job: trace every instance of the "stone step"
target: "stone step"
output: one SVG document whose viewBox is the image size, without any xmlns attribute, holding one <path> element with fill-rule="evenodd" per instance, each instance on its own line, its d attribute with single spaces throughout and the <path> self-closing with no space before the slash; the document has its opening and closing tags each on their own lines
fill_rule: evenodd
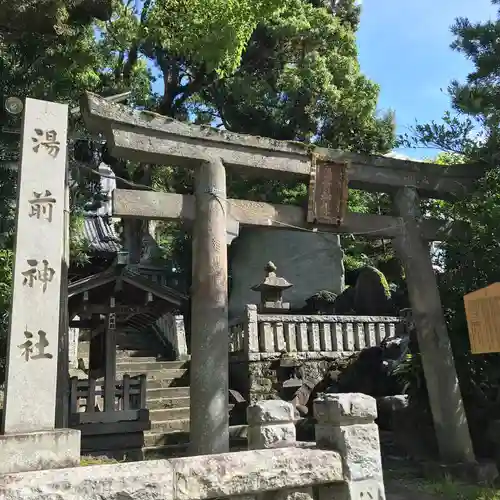
<svg viewBox="0 0 500 500">
<path fill-rule="evenodd" d="M 144 445 L 146 448 L 153 447 L 160 447 L 176 445 L 186 445 L 189 441 L 189 420 L 182 420 L 181 422 L 187 422 L 183 430 L 166 432 L 157 430 L 153 423 L 151 431 L 145 432 L 144 435 Z M 229 429 L 231 449 L 234 446 L 245 446 L 247 438 L 247 425 L 233 425 Z"/>
<path fill-rule="evenodd" d="M 147 380 L 177 379 L 179 379 L 183 377 L 187 377 L 187 370 L 183 369 L 168 369 L 152 371 L 150 370 L 123 370 L 119 369 L 121 370 L 117 370 L 116 375 L 117 379 L 122 379 L 124 374 L 129 374 L 127 375 L 134 376 L 143 374 L 147 374 Z"/>
<path fill-rule="evenodd" d="M 128 350 L 127 348 L 118 346 L 116 353 L 117 359 L 126 359 L 131 358 L 135 360 L 138 360 L 142 358 L 146 361 L 154 361 L 161 357 L 162 352 L 152 346 L 145 346 L 144 342 L 132 345 Z M 89 342 L 80 342 L 78 346 L 78 357 L 88 358 L 89 352 Z"/>
<path fill-rule="evenodd" d="M 117 371 L 125 372 L 129 370 L 141 372 L 146 372 L 162 370 L 182 370 L 186 371 L 188 367 L 188 361 L 161 361 L 153 360 L 144 362 L 141 358 L 133 359 L 128 359 L 118 359 L 116 365 Z"/>
<path fill-rule="evenodd" d="M 147 400 L 156 400 L 162 398 L 174 399 L 175 398 L 189 398 L 190 392 L 190 387 L 176 387 L 178 386 L 170 387 L 152 387 L 148 383 L 146 394 Z"/>
<path fill-rule="evenodd" d="M 188 449 L 189 443 L 184 443 L 182 444 L 164 445 L 152 446 L 148 446 L 143 448 L 144 457 L 146 460 L 150 460 L 174 458 L 180 458 L 188 456 Z"/>
<path fill-rule="evenodd" d="M 176 432 L 170 432 L 166 433 L 162 432 L 153 432 L 149 431 L 144 433 L 144 445 L 146 448 L 155 447 L 173 446 L 180 445 L 186 445 L 189 441 L 189 432 L 184 432 L 180 431 Z"/>
<path fill-rule="evenodd" d="M 185 397 L 173 397 L 171 398 L 167 397 L 151 398 L 147 397 L 147 408 L 151 410 L 163 409 L 182 408 L 189 408 L 190 404 L 190 400 L 189 396 Z"/>
<path fill-rule="evenodd" d="M 144 457 L 147 460 L 163 459 L 176 458 L 180 458 L 189 456 L 189 442 L 184 443 L 167 445 L 160 445 L 144 447 L 143 449 Z M 234 443 L 230 442 L 230 452 L 245 451 L 247 450 L 247 443 L 238 442 Z"/>
<path fill-rule="evenodd" d="M 139 353 L 135 356 L 127 354 L 122 354 L 117 350 L 116 357 L 117 363 L 146 363 L 164 362 L 166 361 L 160 355 L 156 356 L 152 354 L 147 356 L 146 353 Z M 88 365 L 89 356 L 88 353 L 84 353 L 78 352 L 77 359 L 83 359 L 86 365 Z"/>
<path fill-rule="evenodd" d="M 189 429 L 189 418 L 185 418 L 183 419 L 171 420 L 157 421 L 151 422 L 151 432 L 153 433 L 160 434 L 158 433 L 164 434 L 184 432 L 188 433 Z"/>
<path fill-rule="evenodd" d="M 187 407 L 173 408 L 154 409 L 150 409 L 149 415 L 151 422 L 162 422 L 176 420 L 189 419 L 190 413 L 190 409 L 188 405 Z"/>
<path fill-rule="evenodd" d="M 147 380 L 147 390 L 151 389 L 155 389 L 175 387 L 186 387 L 180 385 L 181 382 L 176 378 L 162 378 L 158 379 L 154 378 Z"/>
</svg>

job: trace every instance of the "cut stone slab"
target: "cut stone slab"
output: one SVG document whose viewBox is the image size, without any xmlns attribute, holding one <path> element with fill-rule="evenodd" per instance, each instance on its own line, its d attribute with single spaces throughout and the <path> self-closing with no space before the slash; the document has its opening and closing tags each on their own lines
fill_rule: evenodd
<svg viewBox="0 0 500 500">
<path fill-rule="evenodd" d="M 57 430 L 19 434 L 0 435 L 0 474 L 6 474 L 30 471 L 65 468 L 78 466 L 80 462 L 80 445 L 81 435 L 80 431 L 69 429 L 55 429 Z"/>
<path fill-rule="evenodd" d="M 176 500 L 203 500 L 211 498 L 251 494 L 256 494 L 263 491 L 306 486 L 316 483 L 329 483 L 343 480 L 340 455 L 334 451 L 302 449 L 299 454 L 295 448 L 284 448 L 275 450 L 261 450 L 173 459 L 170 462 L 174 470 L 174 482 L 177 486 L 176 491 Z"/>
<path fill-rule="evenodd" d="M 190 405 L 190 397 L 157 398 L 151 398 L 147 397 L 147 407 L 149 410 L 168 409 L 181 408 L 185 408 L 189 409 Z"/>
<path fill-rule="evenodd" d="M 155 422 L 176 420 L 183 419 L 189 419 L 190 411 L 189 405 L 188 407 L 172 408 L 150 409 L 150 417 L 151 421 Z"/>
<path fill-rule="evenodd" d="M 277 231 L 273 228 L 242 228 L 240 235 L 233 243 L 231 249 L 231 271 L 232 275 L 231 292 L 229 303 L 229 318 L 242 317 L 246 304 L 257 304 L 260 300 L 259 294 L 251 289 L 262 274 L 264 268 L 268 261 L 272 261 L 277 267 L 280 275 L 293 284 L 293 288 L 286 290 L 283 295 L 286 302 L 290 302 L 293 308 L 300 308 L 306 305 L 305 300 L 321 290 L 327 290 L 339 294 L 342 290 L 344 283 L 343 253 L 338 235 L 284 230 Z"/>
<path fill-rule="evenodd" d="M 108 500 L 129 499 L 174 500 L 174 484 L 172 480 L 172 467 L 167 459 L 154 461 L 124 463 L 109 465 L 100 465 L 60 470 L 47 470 L 0 477 L 0 488 L 2 500 L 19 500 L 23 499 L 38 500 Z"/>
<path fill-rule="evenodd" d="M 314 402 L 314 413 L 317 419 L 323 422 L 327 422 L 343 424 L 347 423 L 349 424 L 356 423 L 356 420 L 361 419 L 369 421 L 374 421 L 377 417 L 377 411 L 376 400 L 370 396 L 358 393 L 332 394 L 327 394 L 318 395 L 318 397 Z M 326 402 L 331 404 L 325 405 Z"/>
<path fill-rule="evenodd" d="M 294 406 L 290 403 L 280 400 L 267 400 L 265 401 L 259 401 L 247 407 L 247 419 L 249 425 L 258 425 L 282 423 L 287 423 L 295 421 L 294 412 Z"/>
<path fill-rule="evenodd" d="M 190 396 L 190 392 L 189 387 L 167 387 L 151 388 L 148 383 L 147 394 L 147 399 L 170 398 L 187 398 Z"/>
</svg>

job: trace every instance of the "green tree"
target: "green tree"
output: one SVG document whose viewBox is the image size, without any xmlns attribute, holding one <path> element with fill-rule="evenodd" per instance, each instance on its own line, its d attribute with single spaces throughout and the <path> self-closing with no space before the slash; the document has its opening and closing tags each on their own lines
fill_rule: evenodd
<svg viewBox="0 0 500 500">
<path fill-rule="evenodd" d="M 115 68 L 117 75 L 127 83 L 136 64 L 144 58 L 155 66 L 163 83 L 162 92 L 151 97 L 148 107 L 164 115 L 182 119 L 188 119 L 189 101 L 199 90 L 220 78 L 234 72 L 239 65 L 241 55 L 256 25 L 286 6 L 288 0 L 190 0 L 186 1 L 172 0 L 145 0 L 140 3 L 140 8 L 137 12 L 132 3 L 113 0 L 114 15 L 110 21 L 99 23 L 102 42 L 107 45 L 109 50 L 117 53 L 119 64 Z"/>
<path fill-rule="evenodd" d="M 89 24 L 95 19 L 108 20 L 112 15 L 111 0 L 18 0 L 14 2 L 3 0 L 0 4 L 0 37 L 11 42 L 24 37 L 26 33 L 39 35 L 54 36 L 72 32 L 76 27 Z"/>
<path fill-rule="evenodd" d="M 4 358 L 10 298 L 12 255 L 17 177 L 17 165 L 19 161 L 21 115 L 8 115 L 4 109 L 4 98 L 14 96 L 23 100 L 28 97 L 68 103 L 71 109 L 77 105 L 79 96 L 84 90 L 92 90 L 103 94 L 120 92 L 125 88 L 133 90 L 132 100 L 140 105 L 150 93 L 150 75 L 143 60 L 136 63 L 126 88 L 113 70 L 118 64 L 118 54 L 94 36 L 93 18 L 108 19 L 110 12 L 99 11 L 98 6 L 106 8 L 107 0 L 49 0 L 38 2 L 27 0 L 23 2 L 3 2 L 0 11 L 0 76 L 2 83 L 0 121 L 2 128 L 0 135 L 0 218 L 1 222 L 0 259 L 0 375 Z M 79 185 L 71 191 L 70 254 L 73 263 L 85 263 L 88 251 L 87 242 L 80 237 L 82 220 L 81 207 L 99 191 L 99 178 L 85 170 L 80 169 L 72 157 L 73 141 L 69 142 L 71 176 Z M 70 116 L 70 135 L 85 133 L 78 113 Z"/>
</svg>

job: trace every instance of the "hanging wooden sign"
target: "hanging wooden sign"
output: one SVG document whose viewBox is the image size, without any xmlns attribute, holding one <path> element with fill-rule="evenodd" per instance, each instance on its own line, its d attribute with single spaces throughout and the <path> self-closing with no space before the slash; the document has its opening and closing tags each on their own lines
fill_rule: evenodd
<svg viewBox="0 0 500 500">
<path fill-rule="evenodd" d="M 475 354 L 492 353 L 500 352 L 500 283 L 495 283 L 482 289 L 470 293 L 464 296 L 464 302 L 469 334 L 471 349 L 471 353 Z"/>
<path fill-rule="evenodd" d="M 347 171 L 349 166 L 348 162 L 321 162 L 313 157 L 309 189 L 309 196 L 307 222 L 313 223 L 337 225 L 341 225 L 346 214 L 348 195 L 348 180 Z"/>
</svg>

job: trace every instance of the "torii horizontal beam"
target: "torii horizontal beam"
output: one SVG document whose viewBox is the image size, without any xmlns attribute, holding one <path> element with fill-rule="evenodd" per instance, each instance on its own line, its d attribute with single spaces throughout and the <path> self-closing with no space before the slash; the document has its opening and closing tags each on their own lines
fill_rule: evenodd
<svg viewBox="0 0 500 500">
<path fill-rule="evenodd" d="M 287 230 L 316 230 L 322 232 L 342 234 L 362 234 L 366 237 L 381 238 L 392 238 L 403 235 L 403 223 L 401 218 L 395 216 L 354 213 L 347 213 L 341 226 L 327 225 L 313 225 L 306 222 L 306 210 L 298 206 L 273 204 L 236 199 L 227 199 L 228 216 L 237 221 L 242 225 L 279 228 Z M 151 191 L 117 189 L 113 191 L 112 203 L 113 207 L 113 216 L 160 220 L 182 220 L 188 222 L 194 221 L 195 215 L 195 196 Z M 423 239 L 430 241 L 439 240 L 447 229 L 446 222 L 435 219 L 423 219 L 420 228 Z"/>
<path fill-rule="evenodd" d="M 244 173 L 260 175 L 267 178 L 272 176 L 307 181 L 310 175 L 313 154 L 320 161 L 349 162 L 349 187 L 380 192 L 389 192 L 402 187 L 415 187 L 422 197 L 447 198 L 451 196 L 462 196 L 484 172 L 483 167 L 466 165 L 445 166 L 374 155 L 364 155 L 316 147 L 302 143 L 281 141 L 268 138 L 237 134 L 207 126 L 198 126 L 180 122 L 158 114 L 136 110 L 110 102 L 95 94 L 87 93 L 81 98 L 81 110 L 86 124 L 93 132 L 101 132 L 107 140 L 112 155 L 129 160 L 161 164 L 170 161 L 173 165 L 197 167 L 200 161 L 215 157 L 220 158 L 226 167 L 243 169 Z"/>
</svg>

